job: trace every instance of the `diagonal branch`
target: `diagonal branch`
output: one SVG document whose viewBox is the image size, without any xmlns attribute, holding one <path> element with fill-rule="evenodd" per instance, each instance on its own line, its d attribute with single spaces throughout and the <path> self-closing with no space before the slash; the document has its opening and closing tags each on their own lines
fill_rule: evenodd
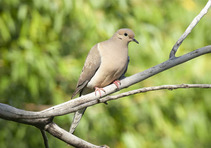
<svg viewBox="0 0 211 148">
<path fill-rule="evenodd" d="M 175 58 L 175 55 L 179 47 L 187 36 L 190 34 L 192 30 L 198 23 L 202 18 L 208 11 L 211 6 L 211 0 L 209 0 L 205 6 L 197 16 L 196 16 L 188 27 L 182 35 L 175 44 L 172 49 L 169 56 L 170 60 L 171 58 Z"/>
<path fill-rule="evenodd" d="M 95 93 L 91 93 L 80 97 L 63 103 L 39 112 L 34 112 L 21 110 L 10 106 L 5 104 L 0 103 L 0 118 L 12 120 L 16 119 L 17 120 L 21 120 L 22 122 L 30 120 L 31 121 L 37 121 L 33 119 L 41 120 L 43 118 L 47 120 L 48 118 L 56 116 L 59 116 L 77 111 L 79 109 L 97 104 L 100 97 L 99 96 L 95 96 Z M 134 84 L 142 81 L 154 75 L 171 68 L 180 64 L 188 61 L 204 54 L 211 53 L 211 45 L 209 45 L 193 51 L 191 52 L 176 58 L 172 59 L 170 59 L 162 63 L 148 69 L 144 71 L 133 75 L 122 80 L 121 81 L 121 85 L 118 89 L 122 89 L 130 86 Z M 102 94 L 102 98 L 108 95 L 117 91 L 118 91 L 115 85 L 112 84 L 104 88 L 106 92 L 106 94 Z"/>
<path fill-rule="evenodd" d="M 71 144 L 72 146 L 84 148 L 107 148 L 109 147 L 105 145 L 103 146 L 97 146 L 90 143 L 86 141 L 81 139 L 70 133 L 61 128 L 56 124 L 52 122 L 50 123 L 45 126 L 45 130 L 52 135 L 65 142 L 68 144 Z"/>
<path fill-rule="evenodd" d="M 118 89 L 122 89 L 130 86 L 134 84 L 142 81 L 154 75 L 173 67 L 180 64 L 188 61 L 204 54 L 211 53 L 211 45 L 204 47 L 193 51 L 182 56 L 172 59 L 170 59 L 162 63 L 148 69 L 144 71 L 133 75 L 122 80 L 121 81 L 121 85 Z M 77 111 L 79 108 L 75 109 L 76 106 L 83 104 L 86 102 L 90 102 L 90 106 L 98 103 L 99 96 L 95 96 L 95 93 L 90 93 L 90 94 L 71 100 L 42 111 L 37 115 L 35 116 L 33 115 L 27 118 L 33 118 L 46 117 L 63 115 L 69 113 Z M 103 88 L 106 92 L 106 94 L 102 94 L 102 98 L 108 95 L 117 91 L 117 88 L 113 84 Z M 84 105 L 83 107 L 88 107 Z"/>
<path fill-rule="evenodd" d="M 148 69 L 144 71 L 133 75 L 122 80 L 121 81 L 121 85 L 118 89 L 122 89 L 130 86 L 134 84 L 142 81 L 156 74 L 183 63 L 195 58 L 204 54 L 211 53 L 211 45 L 198 49 L 179 57 L 172 59 L 170 59 L 162 63 Z M 40 114 L 43 118 L 50 115 L 54 116 L 55 115 L 61 115 L 77 111 L 79 109 L 93 105 L 98 103 L 99 96 L 95 96 L 95 93 L 90 93 L 90 94 L 71 100 L 59 105 L 45 110 Z M 102 94 L 102 98 L 108 95 L 117 91 L 117 88 L 113 84 L 103 88 L 106 92 L 106 94 Z M 78 108 L 75 106 L 81 105 L 84 107 Z M 83 104 L 88 102 L 90 103 L 86 105 Z M 41 114 L 44 114 L 44 116 L 42 115 Z"/>
</svg>

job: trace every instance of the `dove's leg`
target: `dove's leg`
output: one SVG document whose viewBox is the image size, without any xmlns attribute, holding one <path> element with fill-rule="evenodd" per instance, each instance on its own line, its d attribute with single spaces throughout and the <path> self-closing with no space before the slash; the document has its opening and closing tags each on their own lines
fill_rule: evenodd
<svg viewBox="0 0 211 148">
<path fill-rule="evenodd" d="M 95 87 L 95 95 L 96 95 L 98 91 L 100 95 L 101 98 L 101 91 L 105 92 L 106 94 L 106 92 L 103 88 Z"/>
<path fill-rule="evenodd" d="M 119 85 L 121 85 L 121 82 L 118 80 L 116 80 L 112 83 L 115 84 L 118 89 L 119 89 Z"/>
</svg>

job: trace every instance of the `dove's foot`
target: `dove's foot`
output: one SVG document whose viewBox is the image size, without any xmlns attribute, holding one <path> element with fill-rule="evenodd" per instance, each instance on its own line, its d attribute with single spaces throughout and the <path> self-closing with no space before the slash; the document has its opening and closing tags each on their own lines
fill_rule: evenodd
<svg viewBox="0 0 211 148">
<path fill-rule="evenodd" d="M 119 87 L 121 84 L 122 83 L 118 80 L 116 80 L 112 83 L 115 84 L 118 89 L 119 89 Z"/>
<path fill-rule="evenodd" d="M 98 91 L 100 95 L 101 98 L 101 91 L 105 92 L 106 94 L 106 92 L 103 88 L 95 87 L 95 95 L 96 95 Z"/>
</svg>

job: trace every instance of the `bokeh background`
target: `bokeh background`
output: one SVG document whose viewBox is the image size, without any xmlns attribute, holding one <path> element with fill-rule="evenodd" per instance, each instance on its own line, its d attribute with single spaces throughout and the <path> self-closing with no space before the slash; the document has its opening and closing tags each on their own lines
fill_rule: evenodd
<svg viewBox="0 0 211 148">
<path fill-rule="evenodd" d="M 206 4 L 207 0 L 120 0 L 43 0 L 0 0 L 0 102 L 24 109 L 38 111 L 69 100 L 74 90 L 86 56 L 91 47 L 98 42 L 109 39 L 118 28 L 131 28 L 135 33 L 140 44 L 131 43 L 129 47 L 130 63 L 126 77 L 135 74 L 160 63 L 168 59 L 169 53 L 174 44 L 194 18 Z M 207 89 L 182 89 L 171 91 L 165 90 L 136 95 L 109 102 L 108 105 L 101 104 L 88 108 L 75 133 L 79 137 L 98 145 L 106 144 L 113 148 L 152 148 L 156 147 L 173 148 L 188 148 L 211 147 L 211 91 Z M 168 70 L 121 91 L 122 92 L 143 87 L 170 84 L 195 83 L 211 83 L 211 55 L 205 55 Z M 31 148 L 44 147 L 40 131 L 34 127 L 0 119 L 0 148 Z M 211 12 L 209 11 L 179 48 L 178 56 L 207 45 L 211 44 Z M 72 115 L 66 115 L 61 117 L 56 117 L 54 121 L 63 128 L 68 130 L 72 119 Z M 65 143 L 48 134 L 50 147 L 69 147 Z"/>
</svg>

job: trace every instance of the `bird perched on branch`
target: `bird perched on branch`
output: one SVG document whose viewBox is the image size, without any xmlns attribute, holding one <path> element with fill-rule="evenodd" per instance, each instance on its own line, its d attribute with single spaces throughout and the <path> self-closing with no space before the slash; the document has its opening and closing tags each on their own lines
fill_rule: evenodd
<svg viewBox="0 0 211 148">
<path fill-rule="evenodd" d="M 83 95 L 87 94 L 95 90 L 95 94 L 97 95 L 97 91 L 101 97 L 102 92 L 106 93 L 104 89 L 102 88 L 112 83 L 114 83 L 118 88 L 120 84 L 120 83 L 119 79 L 123 76 L 127 70 L 128 62 L 129 62 L 128 51 L 128 44 L 132 41 L 139 43 L 134 37 L 135 35 L 133 31 L 129 29 L 125 28 L 121 29 L 119 29 L 111 38 L 105 41 L 98 43 L 92 47 L 87 57 L 85 62 L 77 84 L 76 89 L 72 96 L 72 99 L 78 92 L 80 96 Z M 83 113 L 85 112 L 86 108 L 84 108 L 75 112 L 72 123 L 70 129 L 69 133 L 73 133 L 79 122 L 82 117 Z"/>
</svg>

